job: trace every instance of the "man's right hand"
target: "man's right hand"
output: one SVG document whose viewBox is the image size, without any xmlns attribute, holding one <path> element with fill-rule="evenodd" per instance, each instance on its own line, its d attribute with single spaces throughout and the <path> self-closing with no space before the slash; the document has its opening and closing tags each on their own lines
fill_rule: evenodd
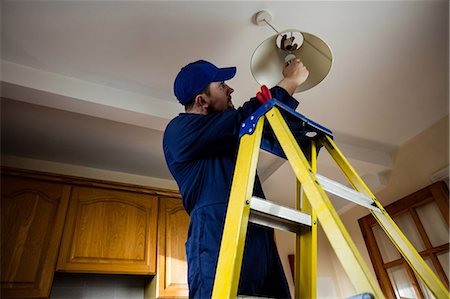
<svg viewBox="0 0 450 299">
<path fill-rule="evenodd" d="M 305 82 L 308 77 L 309 72 L 302 62 L 298 58 L 290 61 L 291 62 L 284 67 L 283 73 L 284 79 L 277 85 L 283 88 L 291 95 L 293 94 L 298 86 Z"/>
</svg>

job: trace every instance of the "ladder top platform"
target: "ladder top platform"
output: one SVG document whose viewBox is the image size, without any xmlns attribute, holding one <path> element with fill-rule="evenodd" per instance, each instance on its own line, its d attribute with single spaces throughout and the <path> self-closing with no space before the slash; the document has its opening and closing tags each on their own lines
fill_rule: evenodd
<svg viewBox="0 0 450 299">
<path fill-rule="evenodd" d="M 283 116 L 294 137 L 302 148 L 310 146 L 310 140 L 319 139 L 327 135 L 333 138 L 334 136 L 331 130 L 313 121 L 286 105 L 285 105 L 274 98 L 264 104 L 250 116 L 241 124 L 239 138 L 246 134 L 253 134 L 258 120 L 270 110 L 274 107 L 277 107 Z M 270 126 L 265 126 L 261 143 L 261 148 L 283 158 L 286 158 L 282 149 L 274 135 Z"/>
</svg>

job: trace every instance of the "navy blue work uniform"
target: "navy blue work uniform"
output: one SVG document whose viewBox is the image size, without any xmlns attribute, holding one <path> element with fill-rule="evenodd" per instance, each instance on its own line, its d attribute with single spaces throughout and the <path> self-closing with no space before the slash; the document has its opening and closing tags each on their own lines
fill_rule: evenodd
<svg viewBox="0 0 450 299">
<path fill-rule="evenodd" d="M 187 254 L 189 293 L 189 298 L 207 298 L 211 297 L 229 196 L 237 154 L 239 129 L 242 122 L 262 105 L 256 98 L 252 98 L 238 109 L 229 109 L 223 112 L 204 114 L 181 113 L 169 123 L 164 133 L 163 146 L 165 157 L 169 168 L 179 187 L 183 200 L 184 207 L 190 216 L 190 222 L 187 241 L 185 245 Z M 238 294 L 279 298 L 290 298 L 288 286 L 275 243 L 273 229 L 249 223 L 238 292 Z M 276 86 L 270 90 L 274 98 L 295 109 L 299 103 L 281 87 Z M 253 195 L 264 198 L 259 177 L 256 177 Z"/>
</svg>

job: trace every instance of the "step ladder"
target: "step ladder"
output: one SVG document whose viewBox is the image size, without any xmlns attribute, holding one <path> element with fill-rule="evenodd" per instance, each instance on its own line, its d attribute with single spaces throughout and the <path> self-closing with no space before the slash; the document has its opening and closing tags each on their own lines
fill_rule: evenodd
<svg viewBox="0 0 450 299">
<path fill-rule="evenodd" d="M 295 298 L 316 298 L 317 238 L 317 220 L 321 223 L 323 230 L 355 289 L 359 295 L 354 298 L 385 298 L 375 278 L 373 277 L 330 201 L 325 191 L 367 207 L 411 267 L 438 299 L 450 299 L 448 291 L 424 261 L 374 196 L 334 143 L 332 132 L 274 99 L 273 99 L 265 103 L 241 125 L 239 148 L 220 250 L 212 297 L 217 299 L 230 298 L 237 298 L 237 293 L 248 221 L 296 233 L 296 246 L 294 280 L 295 286 Z M 296 209 L 281 206 L 269 201 L 252 196 L 258 157 L 260 148 L 282 157 L 287 158 L 297 178 L 297 196 Z M 316 173 L 316 162 L 317 152 L 320 147 L 325 148 L 338 165 L 353 188 L 349 188 Z M 267 120 L 270 126 L 263 126 Z"/>
</svg>

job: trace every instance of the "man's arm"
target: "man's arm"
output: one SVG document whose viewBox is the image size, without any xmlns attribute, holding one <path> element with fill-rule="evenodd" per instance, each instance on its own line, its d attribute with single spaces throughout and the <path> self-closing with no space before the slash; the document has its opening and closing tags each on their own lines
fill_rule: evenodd
<svg viewBox="0 0 450 299">
<path fill-rule="evenodd" d="M 300 60 L 301 59 L 294 59 L 284 68 L 283 73 L 284 78 L 277 85 L 283 88 L 292 96 L 298 86 L 305 82 L 309 74 L 309 72 Z"/>
</svg>

